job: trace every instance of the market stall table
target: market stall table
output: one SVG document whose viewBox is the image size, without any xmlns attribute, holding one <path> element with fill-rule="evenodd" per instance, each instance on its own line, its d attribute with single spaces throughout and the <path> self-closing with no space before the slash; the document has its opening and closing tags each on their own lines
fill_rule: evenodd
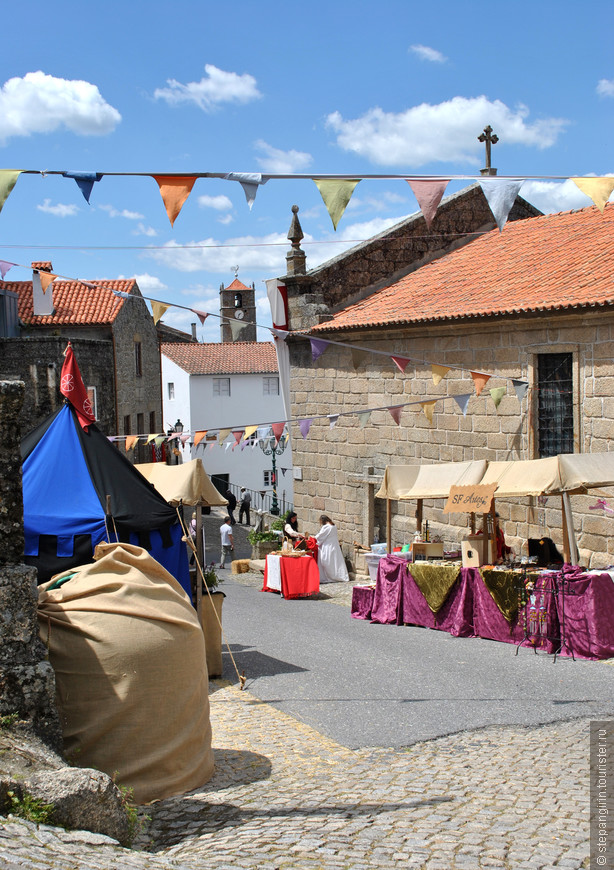
<svg viewBox="0 0 614 870">
<path fill-rule="evenodd" d="M 317 594 L 320 588 L 319 571 L 316 559 L 312 555 L 288 556 L 273 554 L 268 554 L 265 564 L 264 582 L 262 591 L 270 591 L 279 592 L 287 599 L 307 597 Z"/>
</svg>

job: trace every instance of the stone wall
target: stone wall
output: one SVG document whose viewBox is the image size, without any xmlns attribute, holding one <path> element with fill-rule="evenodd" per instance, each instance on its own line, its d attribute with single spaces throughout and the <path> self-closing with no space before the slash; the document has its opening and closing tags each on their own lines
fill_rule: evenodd
<svg viewBox="0 0 614 870">
<path fill-rule="evenodd" d="M 387 465 L 479 459 L 500 460 L 536 458 L 534 390 L 520 403 L 508 378 L 528 379 L 533 386 L 535 357 L 540 353 L 573 352 L 574 365 L 575 450 L 582 453 L 611 450 L 614 431 L 614 312 L 605 310 L 599 313 L 492 320 L 446 326 L 422 326 L 386 335 L 374 342 L 373 333 L 347 335 L 347 342 L 412 359 L 403 375 L 386 355 L 369 354 L 355 370 L 350 351 L 331 344 L 319 359 L 312 363 L 309 341 L 291 339 L 292 383 L 292 414 L 294 418 L 349 412 L 439 398 L 431 426 L 419 405 L 403 410 L 399 427 L 387 410 L 374 411 L 364 429 L 356 416 L 341 416 L 332 430 L 328 420 L 315 420 L 306 439 L 293 427 L 293 464 L 302 470 L 302 480 L 295 480 L 295 506 L 304 529 L 315 530 L 319 513 L 329 513 L 338 525 L 345 555 L 353 560 L 353 540 L 369 545 L 370 523 L 380 527 L 380 540 L 386 539 L 386 501 L 375 499 L 373 513 L 365 503 Z M 531 498 L 497 502 L 506 538 L 516 551 L 526 553 L 526 539 L 547 534 L 562 548 L 561 504 L 557 496 L 542 504 Z M 595 568 L 614 563 L 614 527 L 611 517 L 587 509 L 596 499 L 586 496 L 571 496 L 581 561 Z M 465 517 L 443 515 L 443 502 L 425 502 L 424 513 L 434 533 L 441 533 L 447 545 L 455 544 L 467 533 Z M 409 542 L 415 528 L 415 503 L 394 502 L 392 508 L 392 545 Z M 476 397 L 470 370 L 495 372 L 480 397 Z M 433 361 L 453 368 L 436 387 L 433 383 L 430 366 Z M 497 410 L 488 391 L 499 385 L 508 388 Z M 465 417 L 452 396 L 473 393 Z M 374 468 L 372 477 L 364 472 L 365 466 Z"/>
<path fill-rule="evenodd" d="M 17 713 L 21 719 L 28 720 L 43 741 L 59 751 L 63 745 L 57 712 L 54 704 L 55 682 L 53 671 L 46 658 L 45 649 L 39 638 L 36 604 L 37 600 L 36 570 L 22 564 L 23 552 L 23 512 L 20 447 L 20 415 L 24 392 L 24 383 L 15 381 L 0 381 L 0 716 Z"/>
<path fill-rule="evenodd" d="M 24 399 L 20 419 L 21 431 L 25 434 L 35 427 L 63 403 L 64 398 L 60 392 L 60 375 L 64 359 L 63 354 L 69 338 L 62 335 L 39 334 L 20 338 L 0 339 L 0 379 L 24 381 L 25 387 Z M 107 340 L 82 337 L 70 338 L 85 385 L 96 387 L 97 409 L 97 425 L 106 435 L 115 432 L 115 385 L 113 377 L 113 348 L 110 333 Z"/>
</svg>

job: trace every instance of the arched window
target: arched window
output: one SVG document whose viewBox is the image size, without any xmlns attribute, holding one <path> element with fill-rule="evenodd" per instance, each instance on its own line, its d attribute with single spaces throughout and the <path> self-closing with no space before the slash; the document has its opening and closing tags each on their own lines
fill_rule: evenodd
<svg viewBox="0 0 614 870">
<path fill-rule="evenodd" d="M 238 309 L 242 308 L 242 294 L 240 293 L 235 293 L 234 300 L 234 309 Z"/>
</svg>

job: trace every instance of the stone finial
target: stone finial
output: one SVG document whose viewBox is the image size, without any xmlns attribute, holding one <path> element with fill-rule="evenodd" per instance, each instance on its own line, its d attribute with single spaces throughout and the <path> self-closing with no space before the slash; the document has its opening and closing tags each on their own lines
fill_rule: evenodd
<svg viewBox="0 0 614 870">
<path fill-rule="evenodd" d="M 300 243 L 304 236 L 298 217 L 299 206 L 293 204 L 292 209 L 293 216 L 287 238 L 290 240 L 292 246 L 290 251 L 286 254 L 287 275 L 304 275 L 306 272 L 306 257 L 305 253 L 300 247 Z"/>
<path fill-rule="evenodd" d="M 478 136 L 478 141 L 485 144 L 486 160 L 486 167 L 480 170 L 481 175 L 486 176 L 495 176 L 497 173 L 497 169 L 491 166 L 491 146 L 497 143 L 499 140 L 497 135 L 493 133 L 493 128 L 489 125 L 484 128 L 483 133 Z"/>
</svg>

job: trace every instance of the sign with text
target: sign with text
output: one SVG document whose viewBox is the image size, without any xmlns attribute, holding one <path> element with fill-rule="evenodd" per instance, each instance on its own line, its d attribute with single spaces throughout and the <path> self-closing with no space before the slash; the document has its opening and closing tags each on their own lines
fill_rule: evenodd
<svg viewBox="0 0 614 870">
<path fill-rule="evenodd" d="M 487 513 L 491 510 L 491 505 L 497 485 L 498 484 L 482 484 L 458 486 L 452 486 L 450 490 L 449 496 L 443 511 L 444 513 L 465 512 Z"/>
</svg>

